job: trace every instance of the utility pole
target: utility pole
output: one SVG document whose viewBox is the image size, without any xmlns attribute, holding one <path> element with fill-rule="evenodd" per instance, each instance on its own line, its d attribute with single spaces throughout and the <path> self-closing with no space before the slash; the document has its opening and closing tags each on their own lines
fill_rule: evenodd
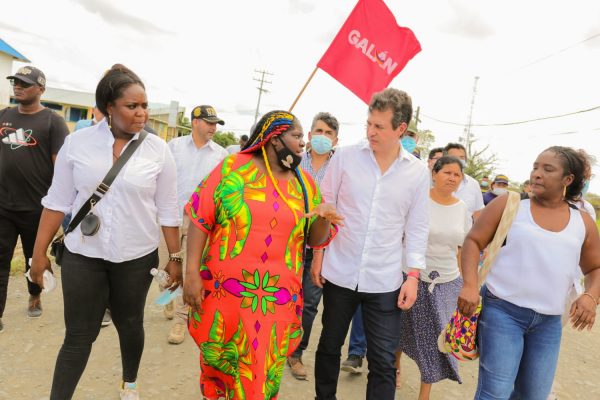
<svg viewBox="0 0 600 400">
<path fill-rule="evenodd" d="M 479 77 L 475 76 L 474 80 L 472 97 L 471 102 L 468 120 L 468 122 L 464 129 L 465 137 L 464 142 L 465 140 L 465 146 L 467 150 L 467 155 L 470 159 L 471 153 L 471 135 L 472 137 L 471 131 L 473 112 L 476 94 L 477 92 L 477 86 Z"/>
<path fill-rule="evenodd" d="M 418 127 L 419 122 L 421 122 L 420 118 L 419 120 L 420 110 L 420 106 L 418 106 L 415 113 L 414 118 L 415 123 L 415 127 Z"/>
<path fill-rule="evenodd" d="M 268 90 L 264 88 L 265 84 L 270 84 L 273 82 L 265 80 L 265 75 L 268 75 L 273 76 L 274 74 L 264 70 L 255 70 L 256 73 L 260 74 L 260 78 L 253 78 L 254 81 L 260 82 L 260 86 L 256 88 L 259 90 L 258 100 L 255 113 L 255 118 L 254 123 L 256 124 L 257 121 L 259 116 L 259 112 L 261 97 L 263 92 L 267 93 L 269 92 Z"/>
</svg>

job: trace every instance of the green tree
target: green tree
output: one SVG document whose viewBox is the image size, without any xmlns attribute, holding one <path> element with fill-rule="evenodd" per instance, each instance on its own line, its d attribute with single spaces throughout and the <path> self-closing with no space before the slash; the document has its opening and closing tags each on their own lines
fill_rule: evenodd
<svg viewBox="0 0 600 400">
<path fill-rule="evenodd" d="M 489 148 L 489 144 L 480 150 L 474 150 L 473 145 L 478 139 L 471 139 L 467 147 L 467 164 L 465 168 L 465 173 L 479 181 L 485 176 L 487 176 L 491 179 L 493 179 L 494 171 L 497 161 L 496 153 L 488 152 Z"/>
<path fill-rule="evenodd" d="M 435 136 L 432 131 L 428 130 L 419 130 L 417 127 L 418 143 L 416 148 L 420 155 L 422 159 L 426 159 L 433 143 L 435 142 Z"/>
<path fill-rule="evenodd" d="M 593 206 L 596 211 L 597 215 L 600 215 L 600 195 L 599 195 L 592 193 L 587 193 L 584 198 Z"/>
<path fill-rule="evenodd" d="M 233 132 L 225 132 L 217 131 L 213 136 L 212 140 L 216 143 L 225 148 L 230 145 L 234 144 L 238 144 L 239 139 L 235 136 Z"/>
<path fill-rule="evenodd" d="M 189 135 L 191 132 L 192 125 L 191 122 L 188 117 L 182 114 L 179 121 L 178 122 L 177 131 L 178 136 L 182 136 Z"/>
</svg>

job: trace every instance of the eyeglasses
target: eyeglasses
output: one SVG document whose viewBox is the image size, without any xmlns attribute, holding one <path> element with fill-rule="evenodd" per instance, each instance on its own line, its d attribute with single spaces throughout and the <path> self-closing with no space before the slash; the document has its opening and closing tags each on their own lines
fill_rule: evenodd
<svg viewBox="0 0 600 400">
<path fill-rule="evenodd" d="M 10 83 L 13 87 L 18 85 L 19 86 L 26 89 L 34 85 L 18 79 L 11 78 L 9 81 L 10 81 Z"/>
</svg>

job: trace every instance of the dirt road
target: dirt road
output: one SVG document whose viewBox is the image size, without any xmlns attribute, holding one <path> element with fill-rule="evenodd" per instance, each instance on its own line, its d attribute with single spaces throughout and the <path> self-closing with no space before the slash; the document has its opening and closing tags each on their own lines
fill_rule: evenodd
<svg viewBox="0 0 600 400">
<path fill-rule="evenodd" d="M 24 278 L 11 276 L 7 307 L 4 317 L 5 329 L 0 335 L 0 399 L 35 400 L 48 399 L 56 355 L 63 340 L 64 330 L 60 282 L 57 290 L 43 296 L 44 313 L 40 319 L 27 319 L 26 308 L 28 296 Z M 182 345 L 168 345 L 166 338 L 171 323 L 163 317 L 162 308 L 152 303 L 159 293 L 154 284 L 148 296 L 145 321 L 146 343 L 139 378 L 140 391 L 142 399 L 200 399 L 198 383 L 198 350 L 188 336 Z M 592 332 L 575 332 L 570 328 L 565 330 L 557 377 L 557 392 L 560 399 L 600 399 L 600 336 L 596 327 Z M 102 329 L 93 349 L 89 363 L 76 392 L 74 399 L 118 399 L 118 388 L 121 368 L 118 339 L 113 325 Z M 477 362 L 462 364 L 463 385 L 459 385 L 452 382 L 444 382 L 434 386 L 432 399 L 447 399 L 472 398 L 476 384 Z M 313 379 L 306 381 L 296 381 L 286 369 L 280 394 L 281 400 L 306 400 L 314 398 Z M 366 372 L 356 377 L 341 372 L 338 399 L 349 400 L 364 399 L 366 384 Z M 411 360 L 404 358 L 402 366 L 403 376 L 403 388 L 397 392 L 397 399 L 416 399 L 419 385 L 418 370 Z M 316 319 L 309 348 L 305 355 L 305 362 L 311 372 L 314 365 L 314 354 L 321 329 L 320 318 Z M 60 278 L 60 268 L 56 274 Z"/>
</svg>

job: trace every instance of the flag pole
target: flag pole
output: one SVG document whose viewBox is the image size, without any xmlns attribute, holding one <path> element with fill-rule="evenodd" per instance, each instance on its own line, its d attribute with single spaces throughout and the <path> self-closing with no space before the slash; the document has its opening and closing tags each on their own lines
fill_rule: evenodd
<svg viewBox="0 0 600 400">
<path fill-rule="evenodd" d="M 289 110 L 289 112 L 292 112 L 299 99 L 308 85 L 315 74 L 318 68 L 318 66 L 315 66 L 314 70 L 312 72 L 306 82 L 302 88 L 294 101 L 291 106 Z"/>
</svg>

